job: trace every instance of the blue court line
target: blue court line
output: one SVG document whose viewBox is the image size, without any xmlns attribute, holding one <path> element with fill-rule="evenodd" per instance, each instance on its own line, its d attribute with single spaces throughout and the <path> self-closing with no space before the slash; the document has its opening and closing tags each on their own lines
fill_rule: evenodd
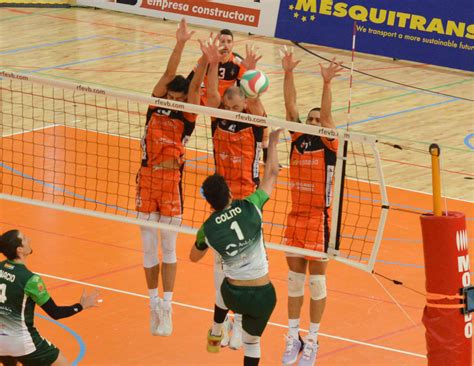
<svg viewBox="0 0 474 366">
<path fill-rule="evenodd" d="M 24 73 L 34 73 L 64 67 L 81 64 L 85 63 L 98 61 L 112 58 L 117 57 L 126 56 L 141 53 L 147 52 L 162 48 L 161 46 L 156 46 L 152 47 L 139 50 L 126 52 L 95 58 L 76 61 L 65 64 L 56 65 L 54 66 L 41 68 L 32 70 Z"/>
<path fill-rule="evenodd" d="M 428 108 L 437 106 L 454 102 L 458 101 L 460 99 L 455 98 L 451 99 L 440 102 L 430 104 L 404 110 L 387 114 L 380 116 L 371 117 L 366 119 L 349 123 L 349 125 L 356 125 L 377 120 L 383 119 L 397 115 L 408 113 Z M 345 128 L 348 124 L 344 125 L 337 126 L 337 128 Z"/>
<path fill-rule="evenodd" d="M 99 36 L 93 35 L 95 36 L 91 36 L 79 38 L 74 38 L 55 42 L 40 44 L 33 46 L 19 48 L 5 51 L 0 51 L 0 55 L 5 55 L 9 54 L 22 52 L 26 51 L 35 50 L 42 48 L 55 46 L 68 43 L 74 42 L 91 39 L 97 38 Z"/>
<path fill-rule="evenodd" d="M 137 44 L 141 45 L 150 46 L 156 46 L 156 43 L 151 43 L 139 41 L 128 40 L 110 36 L 103 35 L 98 37 L 101 38 L 118 41 L 119 42 L 133 44 L 137 45 Z M 173 48 L 165 46 L 160 46 L 164 49 L 168 49 L 173 50 Z"/>
<path fill-rule="evenodd" d="M 474 146 L 471 144 L 470 140 L 473 139 L 474 139 L 474 133 L 470 133 L 472 134 L 468 134 L 464 139 L 464 143 L 469 149 L 474 150 Z"/>
<path fill-rule="evenodd" d="M 51 322 L 60 327 L 72 335 L 75 339 L 79 345 L 80 348 L 79 353 L 75 360 L 72 363 L 73 366 L 75 366 L 79 364 L 79 363 L 84 357 L 86 350 L 86 346 L 80 335 L 75 332 L 75 331 L 63 324 L 49 317 L 36 313 L 35 312 L 35 316 L 46 320 Z"/>
</svg>

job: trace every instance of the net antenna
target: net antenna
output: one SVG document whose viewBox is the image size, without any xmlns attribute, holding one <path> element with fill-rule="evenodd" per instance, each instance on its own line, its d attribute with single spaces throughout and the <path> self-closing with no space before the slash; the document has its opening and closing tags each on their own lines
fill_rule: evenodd
<svg viewBox="0 0 474 366">
<path fill-rule="evenodd" d="M 382 236 L 388 204 L 375 136 L 289 122 L 281 120 L 155 98 L 92 86 L 0 70 L 0 116 L 2 123 L 0 150 L 0 199 L 24 203 L 131 224 L 166 229 L 193 235 L 210 213 L 210 208 L 199 193 L 202 181 L 214 171 L 213 145 L 209 125 L 202 116 L 208 116 L 274 128 L 278 127 L 297 132 L 337 139 L 349 144 L 339 143 L 334 183 L 334 208 L 329 247 L 324 252 L 285 246 L 286 218 L 291 209 L 290 179 L 288 165 L 291 146 L 288 139 L 278 145 L 279 159 L 283 165 L 274 194 L 264 210 L 264 231 L 267 248 L 307 256 L 331 258 L 366 271 L 372 271 Z M 173 110 L 195 113 L 201 116 L 195 130 L 186 146 L 183 186 L 184 214 L 182 223 L 177 225 L 140 219 L 136 210 L 136 177 L 142 157 L 140 141 L 144 133 L 147 110 L 150 105 Z"/>
</svg>

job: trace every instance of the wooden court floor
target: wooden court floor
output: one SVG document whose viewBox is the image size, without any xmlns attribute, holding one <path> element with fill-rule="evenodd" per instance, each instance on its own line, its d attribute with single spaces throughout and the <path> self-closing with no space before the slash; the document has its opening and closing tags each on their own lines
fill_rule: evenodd
<svg viewBox="0 0 474 366">
<path fill-rule="evenodd" d="M 379 278 L 332 261 L 328 273 L 328 303 L 322 325 L 318 361 L 319 365 L 426 365 L 423 327 L 420 322 L 425 298 L 412 290 L 425 291 L 419 213 L 430 210 L 429 156 L 416 152 L 437 141 L 443 149 L 443 182 L 448 210 L 465 212 L 469 234 L 473 228 L 473 147 L 473 102 L 415 91 L 357 75 L 353 93 L 354 110 L 351 118 L 352 130 L 377 134 L 386 140 L 407 147 L 403 152 L 381 147 L 391 207 L 404 210 L 391 209 L 376 266 L 376 272 L 403 282 L 409 289 L 394 285 Z M 100 287 L 104 303 L 99 307 L 58 323 L 44 317 L 44 313 L 38 309 L 36 323 L 42 334 L 59 346 L 69 360 L 82 365 L 241 365 L 242 352 L 225 349 L 216 356 L 205 352 L 205 334 L 212 321 L 213 293 L 211 256 L 199 264 L 191 264 L 187 258 L 194 239 L 181 233 L 178 242 L 178 275 L 174 300 L 174 334 L 169 338 L 153 337 L 148 333 L 148 306 L 141 262 L 141 246 L 138 227 L 4 201 L 0 201 L 0 227 L 2 231 L 15 227 L 25 231 L 32 239 L 34 254 L 28 264 L 30 268 L 42 274 L 56 302 L 65 304 L 77 301 L 83 287 Z M 174 23 L 104 11 L 85 9 L 0 9 L 1 68 L 128 90 L 148 94 L 163 70 L 173 43 Z M 450 94 L 474 98 L 472 74 L 360 55 L 355 67 L 399 81 Z M 282 253 L 270 252 L 270 274 L 278 293 L 278 304 L 262 341 L 262 365 L 278 365 L 283 350 L 286 321 L 286 264 Z M 270 115 L 283 117 L 278 48 L 282 42 L 259 37 L 250 37 L 263 51 L 262 69 L 269 74 L 272 86 L 263 100 Z M 321 83 L 316 60 L 298 50 L 297 54 L 303 59 L 298 87 L 299 103 L 302 107 L 318 103 Z M 334 113 L 339 125 L 345 126 L 348 89 L 348 78 L 344 75 L 334 83 Z M 186 74 L 193 66 L 199 54 L 196 45 L 189 45 L 179 70 Z M 311 48 L 326 56 L 336 55 L 347 61 L 348 53 L 317 47 Z M 248 37 L 237 33 L 236 50 L 242 52 Z M 303 313 L 302 326 L 308 327 L 308 313 Z M 204 37 L 208 31 L 198 27 L 198 36 Z M 43 184 L 24 177 L 25 184 Z M 3 129 L 2 137 L 10 134 Z"/>
</svg>

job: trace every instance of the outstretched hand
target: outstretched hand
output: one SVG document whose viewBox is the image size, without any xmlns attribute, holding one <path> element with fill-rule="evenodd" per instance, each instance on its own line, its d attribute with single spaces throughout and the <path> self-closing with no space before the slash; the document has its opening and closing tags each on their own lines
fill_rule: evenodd
<svg viewBox="0 0 474 366">
<path fill-rule="evenodd" d="M 187 25 L 185 18 L 182 18 L 179 24 L 178 23 L 178 28 L 176 32 L 176 36 L 177 42 L 182 42 L 184 43 L 188 41 L 194 35 L 195 31 L 189 31 Z"/>
<path fill-rule="evenodd" d="M 219 34 L 213 38 L 213 34 L 211 32 L 209 39 L 205 41 L 199 40 L 198 41 L 200 45 L 201 50 L 204 56 L 209 64 L 218 64 L 222 58 L 222 54 L 220 53 L 219 40 Z"/>
<path fill-rule="evenodd" d="M 99 304 L 99 291 L 95 290 L 88 294 L 84 288 L 80 301 L 80 303 L 83 309 L 83 310 L 87 309 L 91 307 L 97 307 Z"/>
<path fill-rule="evenodd" d="M 257 48 L 254 47 L 254 45 L 248 46 L 250 45 L 246 44 L 246 56 L 244 60 L 242 61 L 242 65 L 248 70 L 255 70 L 257 66 L 258 61 L 262 58 L 262 55 L 258 55 L 257 52 Z"/>
<path fill-rule="evenodd" d="M 292 72 L 296 66 L 300 63 L 300 60 L 294 60 L 293 57 L 293 46 L 289 49 L 285 46 L 279 50 L 282 61 L 282 68 L 287 72 Z"/>
<path fill-rule="evenodd" d="M 331 61 L 329 65 L 325 68 L 321 63 L 319 64 L 320 68 L 321 75 L 325 83 L 330 83 L 333 78 L 337 76 L 340 76 L 340 72 L 344 69 L 342 66 L 343 62 L 337 62 L 335 58 L 335 56 Z"/>
</svg>

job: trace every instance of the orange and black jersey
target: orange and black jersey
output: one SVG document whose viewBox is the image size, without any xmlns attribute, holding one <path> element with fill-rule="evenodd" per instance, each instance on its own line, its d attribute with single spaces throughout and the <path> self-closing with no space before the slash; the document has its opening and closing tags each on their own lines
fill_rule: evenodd
<svg viewBox="0 0 474 366">
<path fill-rule="evenodd" d="M 147 121 L 145 127 L 145 132 L 141 141 L 142 153 L 142 167 L 152 167 L 168 160 L 174 160 L 182 162 L 184 154 L 184 146 L 194 130 L 197 116 L 193 114 L 161 108 L 154 106 L 149 106 L 147 113 Z"/>
<path fill-rule="evenodd" d="M 337 156 L 336 156 L 338 141 L 329 139 L 323 137 L 294 132 L 290 131 L 292 139 L 290 157 L 290 178 L 292 193 L 292 199 L 294 208 L 299 206 L 302 210 L 306 207 L 320 208 L 329 207 L 331 203 L 331 194 L 332 182 Z"/>
<path fill-rule="evenodd" d="M 246 69 L 242 64 L 242 57 L 235 53 L 232 53 L 228 61 L 224 63 L 219 63 L 218 68 L 218 85 L 219 93 L 222 97 L 225 91 L 225 90 L 231 86 L 238 85 L 240 80 Z M 207 72 L 203 82 L 204 88 L 208 87 L 207 86 Z M 187 78 L 190 80 L 193 78 L 195 70 L 189 74 Z"/>
<path fill-rule="evenodd" d="M 253 193 L 256 188 L 259 184 L 259 160 L 264 131 L 264 127 L 254 125 L 241 122 L 231 121 L 220 119 L 212 119 L 212 131 L 214 150 L 214 156 L 216 167 L 216 172 L 225 178 L 235 199 L 239 199 Z"/>
</svg>

